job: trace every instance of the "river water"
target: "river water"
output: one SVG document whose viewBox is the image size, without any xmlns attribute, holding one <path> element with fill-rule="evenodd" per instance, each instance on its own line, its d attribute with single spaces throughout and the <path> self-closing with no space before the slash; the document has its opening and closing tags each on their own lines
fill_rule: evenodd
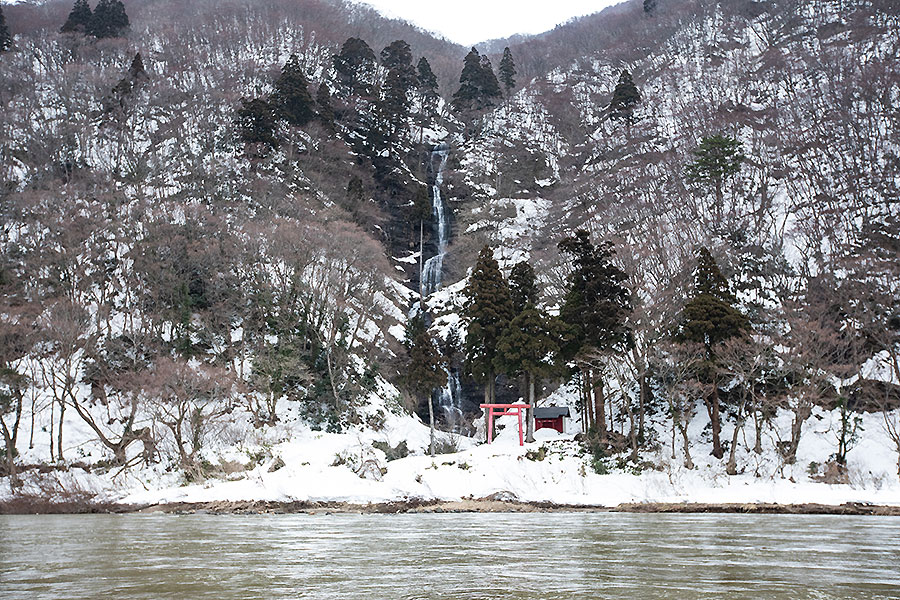
<svg viewBox="0 0 900 600">
<path fill-rule="evenodd" d="M 229 599 L 313 598 L 329 600 L 490 599 L 763 599 L 900 598 L 900 519 L 887 517 L 732 515 L 639 515 L 604 513 L 333 515 L 156 515 L 0 516 L 0 598 Z"/>
</svg>

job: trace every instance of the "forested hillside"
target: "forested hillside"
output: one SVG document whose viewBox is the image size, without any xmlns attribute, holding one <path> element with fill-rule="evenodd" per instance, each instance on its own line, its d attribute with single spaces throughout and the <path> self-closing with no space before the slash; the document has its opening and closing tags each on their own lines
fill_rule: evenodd
<svg viewBox="0 0 900 600">
<path fill-rule="evenodd" d="M 102 0 L 96 4 L 56 2 L 4 5 L 0 25 L 0 413 L 4 442 L 2 473 L 16 488 L 22 473 L 46 467 L 178 474 L 180 482 L 225 476 L 226 454 L 251 456 L 249 469 L 276 458 L 271 445 L 290 440 L 296 427 L 335 433 L 377 432 L 411 411 L 440 429 L 483 435 L 477 402 L 504 399 L 570 405 L 582 434 L 574 445 L 594 471 L 661 469 L 660 455 L 691 470 L 697 461 L 723 473 L 779 477 L 802 456 L 799 474 L 833 483 L 851 483 L 853 450 L 868 441 L 900 460 L 900 67 L 900 9 L 890 0 L 630 1 L 537 36 L 492 42 L 469 51 L 361 6 L 332 0 L 203 2 Z M 831 449 L 799 450 L 813 422 Z M 373 453 L 378 461 L 399 452 L 398 438 Z M 380 472 L 360 457 L 352 467 L 361 477 Z"/>
<path fill-rule="evenodd" d="M 542 281 L 547 306 L 566 306 L 572 261 L 560 258 L 557 242 L 578 227 L 613 245 L 616 263 L 627 275 L 634 308 L 625 322 L 631 336 L 625 347 L 596 343 L 580 374 L 627 393 L 613 401 L 595 393 L 597 427 L 605 430 L 603 403 L 623 418 L 618 427 L 637 446 L 647 398 L 664 399 L 685 441 L 685 462 L 691 463 L 686 432 L 698 409 L 709 413 L 714 454 L 721 456 L 720 400 L 735 423 L 732 449 L 746 418 L 754 417 L 758 450 L 770 411 L 787 407 L 795 417 L 789 430 L 773 432 L 791 462 L 812 406 L 843 407 L 845 430 L 852 430 L 852 412 L 896 407 L 898 371 L 898 137 L 898 11 L 891 3 L 771 2 L 663 2 L 621 5 L 514 46 L 530 73 L 542 73 L 506 105 L 483 121 L 482 131 L 465 142 L 466 180 L 478 201 L 469 212 L 468 231 L 482 231 L 499 246 L 529 253 Z M 721 269 L 720 291 L 710 294 L 710 268 Z M 845 440 L 841 433 L 835 458 L 844 461 Z M 744 322 L 737 328 L 727 317 L 734 308 Z M 583 407 L 593 403 L 584 391 Z"/>
</svg>

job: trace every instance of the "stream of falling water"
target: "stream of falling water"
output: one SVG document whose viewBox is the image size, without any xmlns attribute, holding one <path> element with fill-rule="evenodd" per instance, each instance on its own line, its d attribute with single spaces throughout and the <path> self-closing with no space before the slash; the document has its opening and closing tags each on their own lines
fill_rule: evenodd
<svg viewBox="0 0 900 600">
<path fill-rule="evenodd" d="M 449 146 L 443 142 L 433 149 L 431 157 L 432 165 L 437 164 L 432 191 L 435 236 L 437 240 L 437 253 L 424 263 L 421 283 L 423 296 L 427 296 L 441 289 L 443 264 L 447 251 L 450 234 L 450 222 L 446 204 L 443 199 L 441 189 L 443 182 L 443 174 L 449 155 Z M 443 388 L 435 390 L 440 408 L 443 412 L 448 426 L 455 432 L 459 432 L 463 414 L 461 403 L 462 392 L 457 370 L 450 368 L 448 372 L 448 382 Z"/>
<path fill-rule="evenodd" d="M 450 224 L 447 216 L 446 205 L 442 198 L 441 187 L 443 180 L 443 172 L 449 156 L 449 148 L 444 144 L 439 144 L 432 152 L 432 165 L 437 157 L 439 161 L 432 187 L 433 208 L 435 233 L 437 238 L 437 254 L 426 261 L 423 268 L 422 279 L 423 295 L 427 296 L 440 289 L 442 276 L 443 263 L 447 250 L 448 240 L 450 233 Z"/>
</svg>

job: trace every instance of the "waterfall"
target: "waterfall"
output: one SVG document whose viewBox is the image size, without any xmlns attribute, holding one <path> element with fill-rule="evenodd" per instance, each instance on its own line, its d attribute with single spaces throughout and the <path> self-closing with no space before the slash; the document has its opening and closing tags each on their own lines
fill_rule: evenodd
<svg viewBox="0 0 900 600">
<path fill-rule="evenodd" d="M 457 433 L 461 433 L 463 412 L 462 409 L 462 390 L 457 371 L 451 368 L 448 372 L 448 380 L 446 385 L 442 388 L 437 390 L 439 405 L 444 413 L 445 420 L 451 431 Z"/>
<path fill-rule="evenodd" d="M 431 187 L 432 194 L 435 237 L 437 241 L 437 253 L 424 263 L 420 283 L 423 296 L 427 296 L 441 289 L 443 263 L 446 255 L 450 234 L 450 225 L 447 207 L 442 196 L 443 173 L 449 156 L 449 147 L 445 144 L 438 144 L 431 153 L 431 162 L 432 166 L 437 162 L 434 181 Z M 447 372 L 448 380 L 445 386 L 434 391 L 437 402 L 451 431 L 460 432 L 462 424 L 462 390 L 457 371 L 451 368 Z"/>
<path fill-rule="evenodd" d="M 432 165 L 437 155 L 439 162 L 432 187 L 433 209 L 435 233 L 437 240 L 437 254 L 429 259 L 424 264 L 421 283 L 423 296 L 427 296 L 440 289 L 443 263 L 447 248 L 450 231 L 450 226 L 446 208 L 440 189 L 443 182 L 443 172 L 449 156 L 449 148 L 444 144 L 440 144 L 432 152 Z"/>
</svg>

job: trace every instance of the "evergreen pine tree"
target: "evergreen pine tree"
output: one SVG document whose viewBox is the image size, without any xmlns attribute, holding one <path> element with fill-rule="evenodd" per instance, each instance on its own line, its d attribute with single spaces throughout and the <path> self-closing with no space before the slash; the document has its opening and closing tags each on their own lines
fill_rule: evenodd
<svg viewBox="0 0 900 600">
<path fill-rule="evenodd" d="M 548 376 L 554 372 L 557 356 L 560 350 L 559 341 L 561 331 L 556 319 L 548 316 L 531 303 L 515 317 L 511 320 L 498 339 L 494 367 L 498 372 L 513 376 L 524 376 L 528 403 L 532 408 L 528 409 L 526 417 L 527 429 L 527 441 L 533 441 L 533 409 L 535 402 L 535 385 L 537 379 Z"/>
<path fill-rule="evenodd" d="M 502 58 L 498 68 L 500 82 L 502 82 L 508 97 L 513 88 L 515 87 L 515 76 L 517 72 L 511 51 L 509 47 L 504 48 L 504 49 Z"/>
<path fill-rule="evenodd" d="M 370 96 L 372 92 L 372 86 L 376 70 L 376 58 L 374 53 L 365 41 L 359 38 L 351 37 L 343 44 L 340 53 L 333 58 L 333 62 L 341 92 L 348 96 L 353 95 Z"/>
<path fill-rule="evenodd" d="M 434 390 L 446 384 L 447 376 L 441 357 L 427 328 L 422 317 L 418 316 L 410 320 L 407 329 L 407 351 L 408 357 L 404 382 L 407 388 L 416 398 L 419 403 L 427 401 L 430 430 L 430 454 L 434 457 L 435 436 L 434 411 L 432 395 Z"/>
<path fill-rule="evenodd" d="M 328 131 L 333 133 L 336 129 L 335 120 L 335 114 L 330 91 L 326 82 L 321 82 L 317 90 L 316 102 L 318 118 L 321 123 Z"/>
<path fill-rule="evenodd" d="M 687 180 L 691 183 L 711 185 L 715 196 L 715 205 L 716 217 L 720 216 L 724 201 L 724 184 L 726 179 L 737 174 L 745 157 L 742 150 L 742 143 L 733 138 L 718 134 L 713 136 L 703 138 L 698 148 L 693 151 L 695 159 L 686 169 Z"/>
<path fill-rule="evenodd" d="M 521 261 L 512 268 L 509 280 L 510 295 L 515 316 L 503 332 L 498 342 L 494 365 L 498 371 L 511 376 L 523 376 L 527 403 L 532 407 L 526 413 L 527 441 L 533 441 L 534 424 L 533 409 L 535 402 L 535 386 L 538 379 L 549 375 L 554 371 L 560 348 L 559 342 L 562 337 L 562 325 L 558 319 L 549 316 L 536 307 L 538 294 L 533 267 L 526 261 Z"/>
<path fill-rule="evenodd" d="M 457 325 L 452 325 L 449 330 L 445 338 L 441 347 L 441 351 L 449 369 L 454 369 L 459 366 L 458 362 L 459 358 L 461 342 Z"/>
<path fill-rule="evenodd" d="M 138 51 L 134 57 L 127 72 L 124 76 L 113 89 L 109 104 L 106 108 L 106 112 L 114 114 L 119 119 L 124 118 L 127 113 L 129 101 L 128 98 L 135 88 L 141 84 L 149 81 L 149 77 L 144 67 L 141 55 Z"/>
<path fill-rule="evenodd" d="M 594 380 L 594 371 L 600 358 L 623 352 L 631 342 L 627 319 L 632 310 L 631 294 L 625 285 L 628 275 L 612 262 L 614 252 L 611 244 L 607 242 L 594 246 L 587 231 L 579 230 L 571 237 L 563 240 L 559 245 L 560 250 L 573 258 L 573 270 L 569 278 L 569 285 L 559 317 L 568 327 L 568 335 L 563 346 L 563 355 L 566 360 L 575 360 L 586 382 L 585 402 L 590 405 L 590 393 L 595 395 L 593 420 L 603 444 L 606 439 L 606 424 L 602 374 Z"/>
<path fill-rule="evenodd" d="M 514 265 L 510 273 L 509 281 L 510 295 L 515 313 L 518 314 L 522 312 L 529 306 L 536 305 L 538 294 L 533 267 L 526 261 L 522 261 Z"/>
<path fill-rule="evenodd" d="M 561 241 L 558 248 L 574 258 L 574 269 L 570 277 L 570 286 L 566 294 L 560 317 L 577 331 L 579 346 L 575 351 L 585 349 L 607 351 L 620 351 L 626 348 L 630 338 L 626 320 L 632 310 L 631 295 L 625 284 L 628 275 L 612 262 L 614 252 L 611 243 L 605 242 L 596 246 L 591 242 L 589 232 L 579 229 L 573 236 Z"/>
<path fill-rule="evenodd" d="M 128 71 L 128 77 L 130 77 L 132 81 L 145 81 L 150 79 L 145 69 L 141 53 L 137 52 L 134 56 Z"/>
<path fill-rule="evenodd" d="M 12 37 L 6 23 L 4 14 L 0 6 L 0 52 L 8 50 L 12 45 Z"/>
<path fill-rule="evenodd" d="M 384 83 L 383 96 L 379 103 L 379 115 L 382 122 L 378 125 L 383 128 L 389 140 L 394 140 L 406 126 L 410 111 L 410 103 L 408 89 L 404 81 L 404 76 L 400 71 L 391 69 L 388 73 Z"/>
<path fill-rule="evenodd" d="M 718 459 L 725 455 L 720 440 L 721 427 L 718 386 L 718 368 L 715 352 L 716 347 L 727 340 L 741 336 L 750 329 L 748 318 L 733 306 L 738 302 L 728 289 L 728 285 L 717 264 L 707 248 L 703 247 L 699 250 L 693 293 L 682 311 L 675 337 L 676 341 L 697 343 L 703 346 L 705 358 L 701 364 L 695 365 L 698 375 L 703 382 L 711 385 L 712 391 L 705 401 L 712 425 L 713 443 L 713 455 Z"/>
<path fill-rule="evenodd" d="M 242 105 L 237 112 L 237 123 L 241 140 L 253 149 L 250 154 L 257 157 L 265 157 L 270 150 L 278 146 L 278 140 L 275 134 L 276 120 L 276 114 L 274 109 L 264 98 L 256 98 L 251 100 L 241 100 Z"/>
<path fill-rule="evenodd" d="M 424 56 L 419 59 L 417 66 L 417 92 L 419 104 L 418 119 L 420 127 L 420 144 L 424 135 L 424 129 L 426 125 L 436 112 L 439 98 L 438 89 L 438 81 L 427 60 Z"/>
<path fill-rule="evenodd" d="M 436 75 L 432 71 L 430 64 L 424 56 L 418 61 L 417 68 L 417 90 L 422 98 L 423 106 L 427 103 L 430 105 L 438 99 L 438 83 Z"/>
<path fill-rule="evenodd" d="M 76 0 L 74 5 L 66 21 L 60 29 L 60 33 L 79 33 L 83 34 L 88 32 L 92 19 L 92 12 L 87 0 Z"/>
<path fill-rule="evenodd" d="M 433 209 L 433 204 L 431 200 L 428 187 L 424 185 L 415 185 L 415 189 L 412 196 L 412 205 L 409 219 L 410 223 L 422 223 L 432 217 Z"/>
<path fill-rule="evenodd" d="M 657 0 L 643 0 L 643 9 L 646 14 L 652 14 L 655 12 L 657 5 Z"/>
<path fill-rule="evenodd" d="M 481 84 L 481 93 L 487 102 L 491 102 L 492 98 L 499 98 L 502 94 L 499 82 L 494 72 L 491 62 L 487 55 L 482 55 L 480 60 L 481 70 L 480 78 Z"/>
<path fill-rule="evenodd" d="M 677 336 L 680 341 L 688 341 L 702 344 L 711 357 L 716 346 L 729 339 L 739 336 L 750 327 L 747 317 L 733 307 L 737 302 L 715 260 L 707 248 L 701 247 L 698 252 L 693 294 L 684 307 Z"/>
<path fill-rule="evenodd" d="M 453 97 L 453 107 L 458 110 L 479 110 L 493 105 L 493 100 L 501 96 L 499 84 L 487 57 L 482 57 L 473 47 L 464 59 L 464 65 L 460 77 L 460 87 Z"/>
<path fill-rule="evenodd" d="M 95 8 L 91 19 L 89 23 L 87 33 L 98 38 L 104 38 L 119 37 L 129 28 L 130 24 L 124 6 L 120 0 L 100 0 Z"/>
<path fill-rule="evenodd" d="M 303 126 L 310 122 L 315 116 L 313 105 L 313 100 L 309 92 L 309 82 L 296 54 L 292 54 L 282 70 L 274 85 L 274 91 L 272 95 L 272 105 L 277 111 L 279 116 L 287 121 L 291 126 Z"/>
<path fill-rule="evenodd" d="M 412 55 L 409 44 L 402 40 L 397 40 L 386 47 L 381 51 L 382 64 L 387 70 L 380 107 L 385 124 L 388 128 L 388 137 L 393 140 L 406 126 L 410 111 L 410 94 L 416 84 L 416 70 L 412 63 Z"/>
<path fill-rule="evenodd" d="M 641 101 L 641 96 L 628 70 L 623 70 L 620 75 L 609 106 L 614 113 L 624 116 L 630 117 L 634 106 Z"/>
<path fill-rule="evenodd" d="M 480 56 L 476 49 L 473 47 L 464 59 L 464 65 L 459 79 L 460 85 L 459 89 L 453 94 L 453 105 L 457 110 L 461 110 L 472 105 L 478 99 L 479 93 L 478 81 L 480 77 L 481 69 Z"/>
<path fill-rule="evenodd" d="M 395 72 L 399 82 L 407 92 L 411 91 L 415 86 L 417 82 L 417 77 L 416 70 L 412 63 L 412 56 L 411 49 L 408 43 L 402 40 L 398 40 L 393 42 L 381 51 L 382 66 L 387 70 Z"/>
<path fill-rule="evenodd" d="M 481 251 L 465 291 L 465 295 L 468 299 L 464 309 L 464 317 L 468 326 L 465 343 L 466 351 L 466 371 L 477 381 L 485 385 L 485 403 L 491 403 L 494 399 L 495 360 L 498 340 L 509 322 L 515 316 L 509 293 L 509 289 L 489 246 L 485 246 Z"/>
</svg>

